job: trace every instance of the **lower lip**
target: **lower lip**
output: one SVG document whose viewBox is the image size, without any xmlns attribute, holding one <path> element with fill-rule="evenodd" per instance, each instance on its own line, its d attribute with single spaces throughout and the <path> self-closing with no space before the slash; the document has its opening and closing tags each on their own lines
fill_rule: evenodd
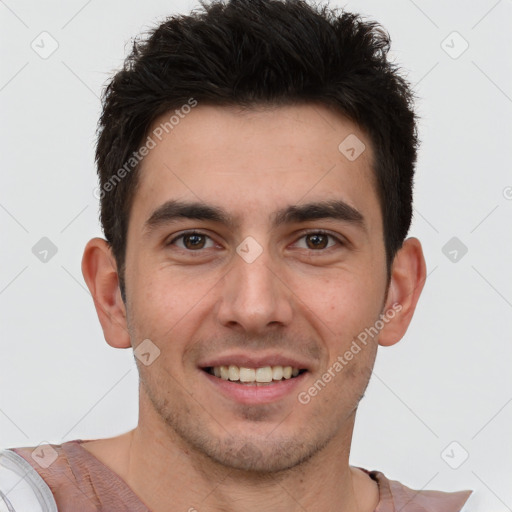
<svg viewBox="0 0 512 512">
<path fill-rule="evenodd" d="M 304 379 L 308 372 L 304 372 L 296 377 L 285 380 L 277 381 L 260 386 L 256 385 L 242 384 L 223 379 L 212 375 L 202 370 L 201 372 L 215 387 L 219 391 L 226 397 L 243 404 L 263 404 L 275 402 L 292 393 L 300 384 Z"/>
</svg>

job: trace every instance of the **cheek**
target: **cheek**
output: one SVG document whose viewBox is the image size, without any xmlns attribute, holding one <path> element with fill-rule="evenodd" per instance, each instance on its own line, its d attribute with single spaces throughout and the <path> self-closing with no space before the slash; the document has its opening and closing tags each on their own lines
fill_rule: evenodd
<svg viewBox="0 0 512 512">
<path fill-rule="evenodd" d="M 199 318 L 208 300 L 209 293 L 214 293 L 214 288 L 218 280 L 204 276 L 185 273 L 168 265 L 162 265 L 153 267 L 138 265 L 134 269 L 130 283 L 130 303 L 131 317 L 138 336 L 158 340 L 162 343 L 179 342 L 179 338 L 187 339 L 189 330 L 200 324 Z"/>
<path fill-rule="evenodd" d="M 378 317 L 383 297 L 383 289 L 375 284 L 378 280 L 371 280 L 363 275 L 340 273 L 329 279 L 325 279 L 313 286 L 302 287 L 308 293 L 302 292 L 299 296 L 304 306 L 304 311 L 310 311 L 311 321 L 318 325 L 322 330 L 327 332 L 335 342 L 342 345 L 350 338 L 357 335 L 361 330 L 373 324 Z"/>
</svg>

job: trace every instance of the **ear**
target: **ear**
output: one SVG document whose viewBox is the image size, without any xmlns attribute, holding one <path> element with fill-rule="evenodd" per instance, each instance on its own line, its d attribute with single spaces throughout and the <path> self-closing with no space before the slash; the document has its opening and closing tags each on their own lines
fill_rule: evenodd
<svg viewBox="0 0 512 512">
<path fill-rule="evenodd" d="M 379 344 L 383 346 L 390 346 L 396 343 L 404 336 L 410 323 L 426 279 L 426 265 L 420 241 L 415 238 L 408 238 L 403 244 L 401 249 L 397 251 L 392 266 L 390 283 L 383 313 L 390 312 L 387 316 L 389 319 L 381 330 L 379 336 Z M 395 316 L 390 316 L 393 311 Z"/>
<path fill-rule="evenodd" d="M 89 241 L 85 248 L 82 260 L 82 273 L 92 296 L 99 320 L 102 327 L 105 339 L 109 345 L 115 348 L 130 348 L 131 344 L 127 326 L 125 305 L 121 296 L 116 263 L 107 240 L 100 238 L 94 238 Z"/>
</svg>

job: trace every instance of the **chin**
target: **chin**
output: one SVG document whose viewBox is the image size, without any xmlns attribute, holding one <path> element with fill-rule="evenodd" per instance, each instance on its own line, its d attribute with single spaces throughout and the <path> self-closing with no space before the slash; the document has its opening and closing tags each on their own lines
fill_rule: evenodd
<svg viewBox="0 0 512 512">
<path fill-rule="evenodd" d="M 279 473 L 299 467 L 324 448 L 328 441 L 322 442 L 307 442 L 302 434 L 299 439 L 291 438 L 270 439 L 266 436 L 257 437 L 253 435 L 249 439 L 246 435 L 236 438 L 232 437 L 213 443 L 211 438 L 206 442 L 201 442 L 199 438 L 192 439 L 189 436 L 188 443 L 193 445 L 194 449 L 213 462 L 228 469 L 254 473 L 259 473 L 267 475 Z"/>
<path fill-rule="evenodd" d="M 297 468 L 308 461 L 328 445 L 336 434 L 336 423 L 328 429 L 315 427 L 311 424 L 309 427 L 285 424 L 289 415 L 270 422 L 267 414 L 257 413 L 249 408 L 245 409 L 242 419 L 230 425 L 221 425 L 210 417 L 206 418 L 193 413 L 187 407 L 179 407 L 164 400 L 152 400 L 154 408 L 182 449 L 194 451 L 197 455 L 195 459 L 199 468 L 204 468 L 204 463 L 212 462 L 227 469 L 269 475 Z"/>
</svg>

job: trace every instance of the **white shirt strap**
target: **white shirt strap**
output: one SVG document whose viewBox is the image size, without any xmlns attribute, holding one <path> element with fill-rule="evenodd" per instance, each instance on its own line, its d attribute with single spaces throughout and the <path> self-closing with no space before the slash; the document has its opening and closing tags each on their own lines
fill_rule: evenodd
<svg viewBox="0 0 512 512">
<path fill-rule="evenodd" d="M 22 457 L 12 450 L 0 450 L 0 512 L 58 512 L 55 500 L 51 491 L 47 484 L 35 469 Z"/>
</svg>

